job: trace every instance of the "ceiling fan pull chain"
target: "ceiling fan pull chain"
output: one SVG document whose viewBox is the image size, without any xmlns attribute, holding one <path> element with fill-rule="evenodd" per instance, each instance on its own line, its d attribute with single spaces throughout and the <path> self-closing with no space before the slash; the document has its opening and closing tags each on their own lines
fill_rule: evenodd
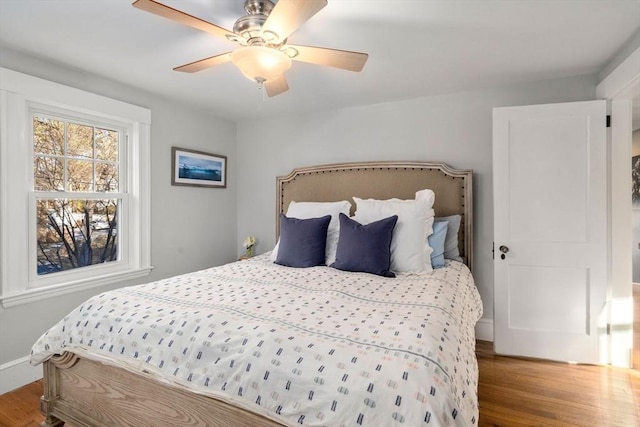
<svg viewBox="0 0 640 427">
<path fill-rule="evenodd" d="M 261 111 L 265 101 L 265 92 L 264 81 L 257 81 L 258 85 L 258 90 L 260 91 L 261 95 L 260 100 L 258 103 L 258 110 Z"/>
</svg>

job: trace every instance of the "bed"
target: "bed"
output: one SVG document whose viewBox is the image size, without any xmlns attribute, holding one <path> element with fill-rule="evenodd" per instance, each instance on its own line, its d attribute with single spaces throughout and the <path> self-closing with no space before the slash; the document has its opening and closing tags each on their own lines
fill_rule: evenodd
<svg viewBox="0 0 640 427">
<path fill-rule="evenodd" d="M 219 267 L 104 293 L 89 299 L 42 336 L 32 349 L 31 363 L 43 363 L 45 386 L 40 408 L 46 418 L 43 426 L 58 426 L 68 422 L 76 426 L 130 425 L 135 426 L 295 426 L 476 425 L 478 421 L 477 380 L 474 327 L 483 310 L 471 273 L 473 241 L 472 171 L 455 170 L 440 162 L 372 162 L 328 165 L 296 169 L 288 175 L 276 178 L 276 218 L 293 202 L 331 202 L 357 199 L 413 199 L 418 191 L 429 188 L 435 193 L 435 217 L 459 216 L 461 223 L 457 234 L 459 261 L 448 259 L 445 267 L 425 273 L 407 273 L 391 278 L 321 266 L 293 268 L 275 264 L 271 253 Z M 277 236 L 282 225 L 276 220 Z"/>
</svg>

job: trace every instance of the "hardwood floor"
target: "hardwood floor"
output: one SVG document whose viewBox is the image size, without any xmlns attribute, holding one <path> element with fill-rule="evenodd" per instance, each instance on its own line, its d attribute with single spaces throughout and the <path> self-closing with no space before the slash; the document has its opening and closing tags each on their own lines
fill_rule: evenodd
<svg viewBox="0 0 640 427">
<path fill-rule="evenodd" d="M 562 427 L 577 426 L 593 427 L 600 426 L 616 426 L 625 427 L 640 426 L 640 371 L 604 366 L 572 365 L 565 363 L 542 361 L 500 356 L 494 354 L 491 342 L 478 342 L 476 354 L 478 359 L 480 374 L 478 392 L 480 411 L 480 427 L 495 426 L 505 427 L 526 426 Z"/>
<path fill-rule="evenodd" d="M 575 365 L 563 363 L 498 356 L 493 351 L 492 343 L 478 341 L 476 349 L 480 373 L 478 391 L 480 411 L 480 427 L 552 426 L 625 427 L 640 427 L 640 285 L 634 285 L 633 370 L 601 366 Z"/>
<path fill-rule="evenodd" d="M 640 426 L 640 286 L 634 286 L 634 370 L 600 366 L 572 365 L 561 363 L 499 356 L 494 354 L 492 343 L 479 341 L 476 348 L 480 372 L 478 392 L 480 411 L 479 427 L 512 427 L 529 426 L 552 427 L 558 426 L 567 427 L 577 426 L 594 427 L 629 427 Z M 36 427 L 43 419 L 39 412 L 39 399 L 42 392 L 42 381 L 36 381 L 12 392 L 0 395 L 0 427 Z"/>
<path fill-rule="evenodd" d="M 44 418 L 39 411 L 39 399 L 43 392 L 42 379 L 8 393 L 0 395 L 0 427 L 38 427 Z"/>
</svg>

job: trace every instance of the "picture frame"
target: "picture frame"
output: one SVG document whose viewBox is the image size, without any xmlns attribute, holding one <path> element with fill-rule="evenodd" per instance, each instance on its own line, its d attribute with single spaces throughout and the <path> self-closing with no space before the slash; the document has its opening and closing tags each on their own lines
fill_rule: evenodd
<svg viewBox="0 0 640 427">
<path fill-rule="evenodd" d="M 178 147 L 171 147 L 172 169 L 172 173 L 171 184 L 177 186 L 188 186 L 218 188 L 226 188 L 227 164 L 227 158 L 226 156 Z"/>
</svg>

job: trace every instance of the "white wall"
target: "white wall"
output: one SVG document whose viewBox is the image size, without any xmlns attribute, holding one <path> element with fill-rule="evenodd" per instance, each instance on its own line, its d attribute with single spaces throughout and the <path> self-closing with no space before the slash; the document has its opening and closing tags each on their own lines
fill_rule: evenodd
<svg viewBox="0 0 640 427">
<path fill-rule="evenodd" d="M 121 84 L 27 56 L 3 48 L 0 65 L 4 67 L 148 108 L 152 114 L 151 137 L 151 261 L 154 268 L 150 276 L 140 279 L 136 283 L 154 280 L 229 262 L 237 258 L 236 213 L 236 127 L 234 123 L 217 118 L 205 113 Z M 0 382 L 8 378 L 7 373 L 17 361 L 29 354 L 31 346 L 42 333 L 88 297 L 109 289 L 134 283 L 126 282 L 52 299 L 4 309 L 0 306 Z M 228 156 L 228 188 L 217 189 L 170 186 L 171 150 L 172 145 L 205 151 Z"/>
<path fill-rule="evenodd" d="M 491 253 L 493 233 L 492 166 L 492 108 L 500 106 L 521 105 L 590 100 L 595 98 L 595 76 L 585 76 L 533 83 L 494 89 L 400 101 L 308 115 L 292 115 L 264 120 L 242 122 L 238 124 L 238 236 L 255 235 L 258 240 L 257 253 L 272 249 L 275 242 L 275 176 L 286 174 L 296 167 L 338 162 L 375 160 L 420 160 L 443 161 L 456 168 L 474 169 L 474 201 L 475 229 L 474 274 L 484 305 L 484 321 L 490 323 L 493 318 L 493 266 Z"/>
</svg>

